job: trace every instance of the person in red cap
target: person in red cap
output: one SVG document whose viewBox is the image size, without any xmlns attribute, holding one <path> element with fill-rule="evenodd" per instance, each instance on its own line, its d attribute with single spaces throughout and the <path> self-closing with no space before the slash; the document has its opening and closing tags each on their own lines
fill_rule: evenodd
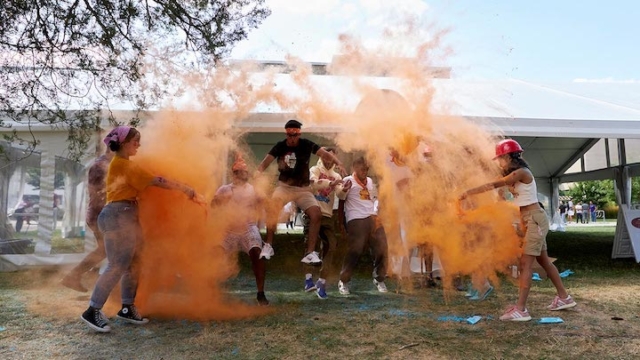
<svg viewBox="0 0 640 360">
<path fill-rule="evenodd" d="M 310 158 L 313 153 L 320 157 L 334 162 L 339 170 L 343 168 L 341 161 L 333 154 L 310 140 L 301 138 L 301 131 L 302 123 L 296 120 L 289 120 L 285 125 L 286 139 L 275 144 L 259 165 L 257 170 L 258 174 L 262 173 L 273 161 L 277 160 L 279 174 L 277 186 L 272 196 L 272 208 L 277 211 L 267 211 L 267 230 L 266 243 L 272 244 L 277 224 L 277 216 L 284 205 L 291 201 L 295 201 L 296 205 L 305 212 L 310 222 L 306 253 L 301 262 L 314 265 L 319 265 L 323 262 L 315 250 L 320 228 L 322 216 L 321 209 L 316 200 L 310 187 Z M 305 279 L 305 287 L 308 285 Z M 310 285 L 314 285 L 312 280 Z"/>
<path fill-rule="evenodd" d="M 103 141 L 115 155 L 109 165 L 106 181 L 106 204 L 98 216 L 98 228 L 103 234 L 108 264 L 103 274 L 98 278 L 91 296 L 88 309 L 81 314 L 81 320 L 94 330 L 100 332 L 107 332 L 111 330 L 107 319 L 101 310 L 113 288 L 121 281 L 121 290 L 122 308 L 117 314 L 118 318 L 130 323 L 139 325 L 148 323 L 148 319 L 141 316 L 134 304 L 137 288 L 139 271 L 137 266 L 142 244 L 142 230 L 138 221 L 138 196 L 147 186 L 156 186 L 166 189 L 183 191 L 193 201 L 202 202 L 202 198 L 192 188 L 164 178 L 152 175 L 131 161 L 130 157 L 135 156 L 140 145 L 140 134 L 137 129 L 127 126 L 118 126 L 110 132 Z"/>
<path fill-rule="evenodd" d="M 230 210 L 224 213 L 234 213 L 238 214 L 228 225 L 222 246 L 226 253 L 231 254 L 240 251 L 247 253 L 250 258 L 257 285 L 257 300 L 260 306 L 269 304 L 264 292 L 266 269 L 265 261 L 261 257 L 263 246 L 267 247 L 265 257 L 268 258 L 273 254 L 273 250 L 269 251 L 270 245 L 263 244 L 257 223 L 263 201 L 258 195 L 252 185 L 248 183 L 249 174 L 247 165 L 241 156 L 237 156 L 232 168 L 232 183 L 221 186 L 217 191 L 212 202 L 212 206 L 221 207 L 226 207 Z"/>
<path fill-rule="evenodd" d="M 520 207 L 521 220 L 526 229 L 522 255 L 520 260 L 519 295 L 517 303 L 506 311 L 499 319 L 507 321 L 530 321 L 531 317 L 526 307 L 526 303 L 531 285 L 532 279 L 532 266 L 535 259 L 543 267 L 556 289 L 557 294 L 552 302 L 547 308 L 552 311 L 566 309 L 576 306 L 576 303 L 566 291 L 557 269 L 548 256 L 547 251 L 546 236 L 549 230 L 549 222 L 546 214 L 539 204 L 535 179 L 527 163 L 522 157 L 523 149 L 517 142 L 511 139 L 506 139 L 499 142 L 496 146 L 496 158 L 504 172 L 504 177 L 496 181 L 468 190 L 460 196 L 460 200 L 465 200 L 468 196 L 508 186 L 514 197 L 514 203 Z"/>
</svg>

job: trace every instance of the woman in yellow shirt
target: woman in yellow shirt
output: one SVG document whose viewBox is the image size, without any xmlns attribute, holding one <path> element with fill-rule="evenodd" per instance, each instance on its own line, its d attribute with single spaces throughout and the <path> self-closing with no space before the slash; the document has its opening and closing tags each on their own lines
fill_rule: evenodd
<svg viewBox="0 0 640 360">
<path fill-rule="evenodd" d="M 117 317 L 133 324 L 145 324 L 149 321 L 139 314 L 134 304 L 138 280 L 137 259 L 141 245 L 141 230 L 138 218 L 137 196 L 148 186 L 155 186 L 167 189 L 183 191 L 191 200 L 202 201 L 192 188 L 163 178 L 152 175 L 128 159 L 135 155 L 140 145 L 140 134 L 135 128 L 127 126 L 118 126 L 105 137 L 104 142 L 115 154 L 109 166 L 106 182 L 106 204 L 98 217 L 98 226 L 104 237 L 108 265 L 105 271 L 98 279 L 92 294 L 88 308 L 80 318 L 93 329 L 99 332 L 109 332 L 108 318 L 100 311 L 112 290 L 121 280 L 122 309 L 118 312 Z"/>
</svg>

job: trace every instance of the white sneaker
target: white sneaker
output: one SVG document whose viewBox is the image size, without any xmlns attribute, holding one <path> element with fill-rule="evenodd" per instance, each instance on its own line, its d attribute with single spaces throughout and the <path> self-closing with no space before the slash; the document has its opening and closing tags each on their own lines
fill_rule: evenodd
<svg viewBox="0 0 640 360">
<path fill-rule="evenodd" d="M 301 262 L 308 264 L 315 265 L 320 265 L 323 261 L 319 258 L 319 254 L 315 251 L 313 251 L 302 258 Z"/>
<path fill-rule="evenodd" d="M 274 256 L 274 250 L 271 244 L 267 243 L 264 243 L 260 254 L 259 258 L 264 258 L 267 260 L 269 260 L 271 256 Z"/>
<path fill-rule="evenodd" d="M 341 295 L 350 295 L 350 291 L 348 285 L 348 283 L 345 283 L 341 281 L 339 281 L 338 284 L 338 288 Z"/>
<path fill-rule="evenodd" d="M 373 282 L 376 286 L 379 292 L 384 293 L 388 292 L 388 290 L 384 282 L 385 281 L 380 281 L 380 282 L 375 279 L 374 278 Z"/>
</svg>

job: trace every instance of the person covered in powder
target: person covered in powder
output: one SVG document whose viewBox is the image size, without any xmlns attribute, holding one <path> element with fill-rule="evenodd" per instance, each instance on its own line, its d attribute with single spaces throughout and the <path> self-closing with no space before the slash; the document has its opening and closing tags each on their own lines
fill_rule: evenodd
<svg viewBox="0 0 640 360">
<path fill-rule="evenodd" d="M 92 294 L 87 310 L 81 315 L 81 319 L 92 329 L 99 332 L 110 332 L 108 320 L 101 310 L 116 283 L 121 282 L 122 309 L 116 314 L 118 318 L 133 324 L 146 324 L 149 320 L 141 316 L 134 304 L 139 276 L 138 261 L 142 245 L 141 229 L 138 218 L 138 196 L 147 186 L 155 186 L 166 189 L 183 191 L 190 199 L 199 202 L 203 201 L 192 188 L 164 178 L 151 175 L 129 159 L 136 154 L 140 144 L 140 134 L 137 129 L 127 126 L 118 126 L 104 138 L 104 142 L 115 154 L 109 165 L 106 181 L 106 203 L 97 218 L 99 231 L 103 233 L 108 264 L 106 270 L 98 279 Z"/>
<path fill-rule="evenodd" d="M 336 165 L 334 161 L 330 159 L 325 160 L 319 159 L 316 165 L 310 168 L 310 180 L 314 195 L 321 209 L 322 215 L 319 233 L 322 264 L 317 282 L 313 281 L 311 269 L 307 269 L 305 285 L 305 291 L 310 292 L 315 290 L 317 296 L 321 299 L 326 299 L 328 296 L 326 292 L 326 279 L 331 266 L 333 256 L 337 246 L 337 240 L 334 226 L 333 211 L 336 192 L 342 191 L 342 177 L 335 169 Z M 305 237 L 307 237 L 309 228 L 308 220 L 305 216 Z M 336 150 L 332 147 L 327 147 L 326 150 L 336 156 Z"/>
<path fill-rule="evenodd" d="M 523 149 L 517 142 L 511 139 L 506 139 L 499 142 L 496 146 L 496 158 L 505 175 L 501 179 L 466 191 L 460 197 L 461 201 L 470 196 L 506 186 L 512 189 L 515 204 L 519 206 L 521 219 L 526 229 L 522 255 L 520 260 L 519 295 L 517 303 L 506 311 L 499 319 L 506 321 L 527 321 L 532 320 L 526 305 L 532 280 L 532 266 L 535 259 L 543 267 L 556 289 L 557 294 L 547 309 L 554 311 L 575 307 L 576 303 L 565 289 L 557 269 L 549 259 L 547 252 L 546 236 L 549 230 L 549 222 L 545 212 L 538 203 L 536 181 L 527 163 L 522 157 Z"/>
<path fill-rule="evenodd" d="M 232 166 L 232 183 L 219 187 L 210 205 L 220 208 L 226 207 L 237 214 L 229 224 L 222 245 L 227 254 L 233 254 L 243 250 L 250 258 L 257 285 L 257 304 L 264 306 L 269 304 L 264 292 L 266 269 L 265 259 L 261 258 L 261 252 L 266 259 L 273 255 L 273 251 L 268 244 L 264 244 L 257 225 L 257 221 L 262 209 L 263 200 L 257 193 L 252 185 L 248 183 L 249 176 L 247 164 L 239 155 Z M 265 248 L 263 254 L 263 244 Z"/>
<path fill-rule="evenodd" d="M 275 160 L 277 160 L 279 174 L 278 183 L 273 193 L 270 208 L 276 210 L 267 212 L 267 229 L 266 242 L 272 245 L 277 223 L 277 216 L 284 205 L 290 201 L 295 201 L 296 205 L 309 217 L 310 223 L 309 237 L 306 246 L 306 252 L 301 262 L 307 264 L 320 265 L 322 261 L 315 250 L 322 217 L 321 209 L 311 191 L 310 182 L 309 164 L 311 155 L 315 154 L 322 158 L 329 159 L 336 164 L 338 169 L 342 168 L 342 162 L 334 155 L 310 140 L 301 138 L 301 131 L 302 123 L 296 120 L 289 120 L 285 125 L 286 139 L 275 144 L 259 165 L 257 171 L 260 175 Z"/>
<path fill-rule="evenodd" d="M 90 253 L 62 279 L 62 285 L 80 292 L 86 292 L 87 290 L 81 283 L 82 275 L 98 265 L 102 261 L 106 258 L 106 253 L 104 243 L 104 238 L 98 227 L 97 219 L 106 202 L 106 180 L 109 164 L 115 154 L 108 147 L 104 154 L 97 158 L 90 167 L 88 173 L 88 184 L 89 202 L 86 215 L 86 223 L 93 233 L 96 240 L 97 248 Z"/>
<path fill-rule="evenodd" d="M 388 256 L 388 248 L 387 239 L 384 228 L 376 216 L 375 204 L 377 197 L 377 190 L 371 178 L 367 176 L 369 167 L 364 157 L 359 157 L 353 163 L 353 174 L 343 179 L 343 189 L 337 193 L 339 200 L 339 223 L 341 228 L 346 226 L 348 245 L 348 250 L 345 256 L 338 285 L 339 292 L 343 295 L 350 295 L 349 283 L 352 277 L 353 272 L 367 244 L 370 248 L 373 260 L 373 282 L 380 293 L 387 293 L 387 288 L 384 281 L 386 277 Z"/>
</svg>

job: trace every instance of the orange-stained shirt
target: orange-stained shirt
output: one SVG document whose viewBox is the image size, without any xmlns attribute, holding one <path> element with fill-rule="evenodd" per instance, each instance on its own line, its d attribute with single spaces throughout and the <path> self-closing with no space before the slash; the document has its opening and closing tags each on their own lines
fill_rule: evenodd
<svg viewBox="0 0 640 360">
<path fill-rule="evenodd" d="M 135 200 L 140 192 L 149 185 L 155 177 L 146 171 L 142 169 L 136 164 L 127 159 L 118 156 L 114 156 L 109 166 L 106 183 L 106 199 L 107 203 L 124 200 Z"/>
</svg>

